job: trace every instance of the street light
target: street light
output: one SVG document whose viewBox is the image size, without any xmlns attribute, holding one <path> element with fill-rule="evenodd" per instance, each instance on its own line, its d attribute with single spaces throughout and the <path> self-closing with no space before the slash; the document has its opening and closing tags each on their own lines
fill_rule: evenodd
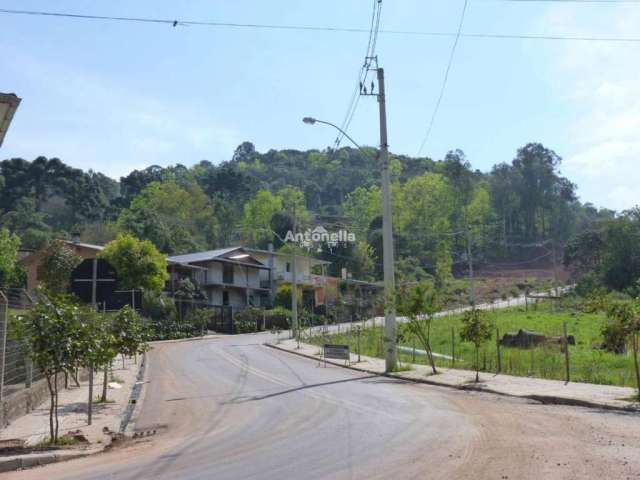
<svg viewBox="0 0 640 480">
<path fill-rule="evenodd" d="M 384 109 L 384 84 L 380 68 L 378 74 L 380 89 L 379 100 L 381 107 L 381 147 L 380 154 L 382 162 L 382 172 L 383 212 L 383 252 L 385 308 L 385 371 L 389 372 L 395 370 L 397 361 L 396 354 L 396 319 L 395 308 L 391 302 L 395 294 L 395 284 L 394 261 L 390 185 L 390 178 L 387 141 L 386 136 L 386 113 Z M 369 154 L 341 128 L 329 122 L 316 119 L 312 117 L 303 117 L 303 123 L 311 125 L 319 123 L 331 126 L 337 130 L 365 154 Z"/>
<path fill-rule="evenodd" d="M 0 146 L 2 146 L 4 139 L 14 115 L 20 103 L 21 99 L 14 94 L 10 94 L 0 93 Z"/>
</svg>

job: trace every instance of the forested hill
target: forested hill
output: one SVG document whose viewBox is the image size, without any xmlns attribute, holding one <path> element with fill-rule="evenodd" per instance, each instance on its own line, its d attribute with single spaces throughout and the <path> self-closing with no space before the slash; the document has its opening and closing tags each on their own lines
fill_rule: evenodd
<svg viewBox="0 0 640 480">
<path fill-rule="evenodd" d="M 379 166 L 375 149 L 282 150 L 260 153 L 247 141 L 238 147 L 230 161 L 215 165 L 205 160 L 189 167 L 179 164 L 168 167 L 151 166 L 141 171 L 136 170 L 116 181 L 100 173 L 75 169 L 54 158 L 40 157 L 32 161 L 16 158 L 0 162 L 0 226 L 19 236 L 24 248 L 38 248 L 54 237 L 80 232 L 84 241 L 104 244 L 122 230 L 150 240 L 166 253 L 180 253 L 241 243 L 264 248 L 270 241 L 281 247 L 278 238 L 292 227 L 294 210 L 301 230 L 323 224 L 330 232 L 343 228 L 355 233 L 358 241 L 318 253 L 334 262 L 334 272 L 345 266 L 359 278 L 378 278 L 381 258 Z M 392 156 L 394 223 L 399 272 L 408 279 L 428 274 L 447 276 L 463 261 L 470 241 L 474 256 L 480 261 L 487 258 L 520 259 L 529 254 L 523 246 L 551 240 L 560 245 L 599 219 L 613 217 L 613 212 L 577 202 L 574 184 L 559 174 L 560 157 L 540 144 L 528 144 L 489 172 L 474 170 L 462 151 L 452 151 L 442 160 Z"/>
</svg>

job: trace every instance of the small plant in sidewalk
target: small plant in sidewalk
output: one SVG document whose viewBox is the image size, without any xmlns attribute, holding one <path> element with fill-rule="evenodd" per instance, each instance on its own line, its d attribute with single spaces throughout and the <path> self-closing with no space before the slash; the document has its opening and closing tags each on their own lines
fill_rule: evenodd
<svg viewBox="0 0 640 480">
<path fill-rule="evenodd" d="M 479 353 L 480 347 L 490 339 L 493 331 L 492 324 L 484 312 L 475 308 L 473 308 L 463 314 L 460 336 L 463 341 L 467 341 L 473 343 L 475 348 L 475 358 L 474 367 L 476 372 L 475 383 L 479 382 L 479 374 L 480 364 Z"/>
<path fill-rule="evenodd" d="M 96 365 L 101 366 L 104 372 L 103 379 L 103 388 L 100 402 L 107 402 L 107 391 L 109 370 L 113 361 L 119 353 L 125 356 L 132 356 L 143 353 L 149 349 L 147 342 L 148 334 L 141 317 L 129 306 L 125 306 L 114 315 L 110 316 L 103 315 L 100 325 L 99 342 L 95 351 L 96 357 Z"/>
<path fill-rule="evenodd" d="M 434 374 L 438 374 L 436 368 L 431 346 L 431 329 L 434 316 L 441 308 L 440 296 L 432 282 L 426 281 L 408 287 L 404 287 L 398 290 L 395 302 L 397 313 L 408 318 L 405 329 L 420 342 L 424 349 L 431 367 Z"/>
</svg>

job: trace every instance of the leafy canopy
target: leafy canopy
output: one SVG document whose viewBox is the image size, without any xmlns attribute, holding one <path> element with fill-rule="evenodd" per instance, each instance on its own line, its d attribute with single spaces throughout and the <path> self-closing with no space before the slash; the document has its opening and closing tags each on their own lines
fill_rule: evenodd
<svg viewBox="0 0 640 480">
<path fill-rule="evenodd" d="M 149 240 L 140 240 L 130 234 L 120 234 L 116 239 L 108 243 L 98 255 L 98 257 L 105 260 L 115 268 L 121 283 L 121 288 L 128 289 L 139 289 L 155 291 L 161 291 L 169 277 L 167 270 L 167 260 L 165 255 L 161 254 L 155 246 Z"/>
</svg>

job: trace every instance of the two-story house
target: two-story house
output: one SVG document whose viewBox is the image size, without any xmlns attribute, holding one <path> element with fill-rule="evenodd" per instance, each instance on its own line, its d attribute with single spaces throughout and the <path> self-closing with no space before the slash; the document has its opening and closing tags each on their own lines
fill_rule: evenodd
<svg viewBox="0 0 640 480">
<path fill-rule="evenodd" d="M 195 266 L 199 267 L 198 276 L 198 282 L 205 293 L 210 305 L 223 306 L 230 306 L 235 312 L 249 305 L 258 306 L 268 306 L 271 290 L 268 283 L 261 282 L 262 277 L 269 279 L 270 268 L 255 258 L 248 249 L 240 247 L 227 248 L 186 254 L 168 257 L 168 260 L 177 264 Z"/>
<path fill-rule="evenodd" d="M 314 306 L 324 305 L 327 295 L 327 286 L 326 267 L 332 263 L 307 256 L 297 255 L 295 263 L 296 269 L 296 283 L 303 287 L 305 291 L 313 294 L 313 298 L 308 300 Z M 293 262 L 292 255 L 287 253 L 249 248 L 244 249 L 258 260 L 271 268 L 271 272 L 261 270 L 260 275 L 262 285 L 269 287 L 274 296 L 278 284 L 293 282 Z M 318 270 L 318 273 L 313 273 L 314 269 Z"/>
</svg>

